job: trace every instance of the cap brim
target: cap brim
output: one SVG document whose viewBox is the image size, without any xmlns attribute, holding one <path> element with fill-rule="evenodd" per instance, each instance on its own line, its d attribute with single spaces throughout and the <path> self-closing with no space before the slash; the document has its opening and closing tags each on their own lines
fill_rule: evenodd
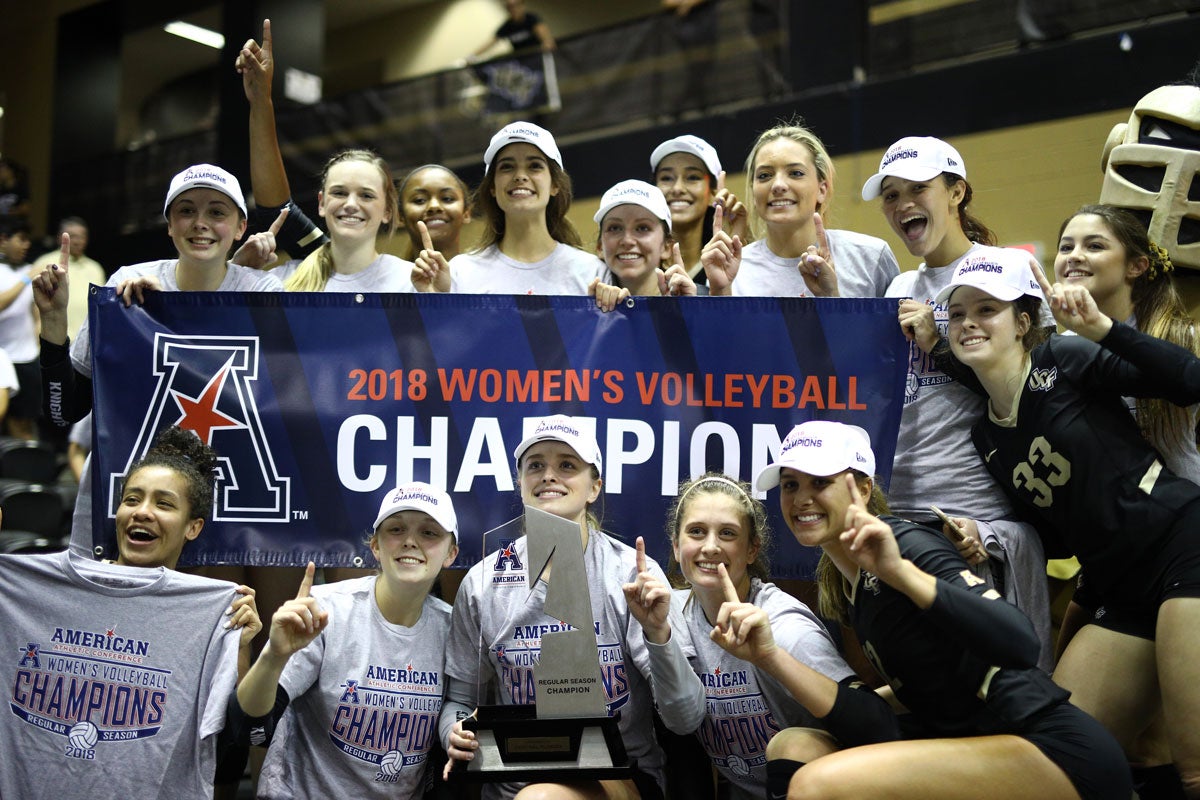
<svg viewBox="0 0 1200 800">
<path fill-rule="evenodd" d="M 770 464 L 761 470 L 755 480 L 755 486 L 760 491 L 767 491 L 776 487 L 779 485 L 782 465 L 778 464 Z"/>
<path fill-rule="evenodd" d="M 875 199 L 881 195 L 883 181 L 889 176 L 911 181 L 926 181 L 930 180 L 946 171 L 929 168 L 919 169 L 915 168 L 910 170 L 892 170 L 877 173 L 867 180 L 864 184 L 861 194 L 863 201 L 869 201 Z"/>
</svg>

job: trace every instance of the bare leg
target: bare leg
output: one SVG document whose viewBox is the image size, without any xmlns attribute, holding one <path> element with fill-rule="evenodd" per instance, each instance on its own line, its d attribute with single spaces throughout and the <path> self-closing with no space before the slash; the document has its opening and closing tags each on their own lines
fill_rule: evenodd
<svg viewBox="0 0 1200 800">
<path fill-rule="evenodd" d="M 891 742 L 848 749 L 824 757 L 798 770 L 789 787 L 789 800 L 858 800 L 862 798 L 885 797 L 892 800 L 949 800 L 970 797 L 974 800 L 1079 800 L 1079 796 L 1067 775 L 1028 740 L 1010 735 L 955 739 L 939 739 Z"/>
<path fill-rule="evenodd" d="M 639 794 L 632 780 L 622 781 L 593 781 L 574 784 L 530 784 L 517 793 L 514 800 L 637 800 Z"/>
<path fill-rule="evenodd" d="M 1087 624 L 1073 638 L 1062 657 L 1054 673 L 1054 681 L 1072 693 L 1071 702 L 1098 720 L 1116 739 L 1126 753 L 1132 752 L 1136 738 L 1151 722 L 1160 705 L 1154 642 Z"/>
<path fill-rule="evenodd" d="M 1170 746 L 1187 798 L 1200 798 L 1200 692 L 1200 598 L 1170 598 L 1160 608 L 1156 633 L 1158 645 L 1158 674 L 1162 687 L 1162 699 Z"/>
</svg>

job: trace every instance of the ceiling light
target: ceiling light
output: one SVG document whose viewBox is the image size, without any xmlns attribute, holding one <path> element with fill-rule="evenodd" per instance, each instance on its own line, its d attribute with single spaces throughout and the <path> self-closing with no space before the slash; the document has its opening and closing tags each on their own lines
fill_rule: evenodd
<svg viewBox="0 0 1200 800">
<path fill-rule="evenodd" d="M 164 31 L 216 49 L 223 48 L 225 40 L 222 34 L 190 23 L 179 21 L 174 21 L 164 25 Z"/>
</svg>

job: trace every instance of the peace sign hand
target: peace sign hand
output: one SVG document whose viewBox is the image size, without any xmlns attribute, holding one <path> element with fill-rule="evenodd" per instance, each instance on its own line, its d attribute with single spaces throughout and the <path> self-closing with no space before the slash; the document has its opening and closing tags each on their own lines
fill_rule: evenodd
<svg viewBox="0 0 1200 800">
<path fill-rule="evenodd" d="M 277 235 L 282 227 L 289 213 L 289 207 L 284 207 L 267 230 L 254 234 L 236 251 L 231 259 L 232 263 L 256 269 L 261 269 L 271 265 L 276 259 Z"/>
<path fill-rule="evenodd" d="M 284 603 L 275 613 L 272 618 L 269 643 L 267 645 L 275 656 L 287 658 L 302 649 L 310 643 L 325 629 L 329 621 L 329 613 L 321 609 L 316 599 L 310 596 L 316 566 L 310 561 L 295 598 Z"/>
<path fill-rule="evenodd" d="M 737 235 L 731 236 L 724 231 L 724 208 L 718 205 L 715 210 L 713 224 L 713 236 L 701 251 L 701 263 L 706 274 L 711 296 L 731 295 L 731 287 L 739 269 L 743 247 L 741 238 Z"/>
<path fill-rule="evenodd" d="M 696 286 L 683 264 L 679 243 L 675 243 L 672 248 L 673 264 L 664 271 L 661 267 L 657 270 L 658 284 L 660 295 L 681 296 L 697 296 Z"/>
<path fill-rule="evenodd" d="M 813 217 L 816 239 L 816 244 L 810 245 L 800 259 L 798 268 L 808 290 L 816 297 L 839 297 L 837 274 L 834 268 L 833 260 L 822 218 L 819 212 L 814 212 Z"/>
<path fill-rule="evenodd" d="M 860 568 L 875 575 L 886 583 L 899 569 L 903 560 L 893 532 L 889 525 L 867 511 L 866 505 L 853 475 L 846 473 L 845 478 L 851 497 L 851 503 L 846 512 L 845 529 L 840 538 L 847 554 Z"/>
<path fill-rule="evenodd" d="M 422 249 L 415 260 L 411 278 L 414 288 L 420 292 L 432 292 L 447 293 L 451 291 L 451 275 L 449 263 L 434 246 L 431 236 L 424 221 L 418 221 L 417 225 L 422 241 Z"/>
<path fill-rule="evenodd" d="M 236 71 L 242 76 L 244 91 L 249 102 L 253 104 L 259 101 L 270 101 L 275 62 L 273 58 L 273 47 L 270 20 L 266 18 L 263 23 L 263 33 L 261 46 L 251 38 L 246 41 L 235 62 Z"/>
<path fill-rule="evenodd" d="M 710 639 L 732 655 L 743 660 L 757 664 L 770 656 L 777 649 L 766 611 L 752 604 L 741 600 L 724 564 L 718 564 L 718 572 L 721 579 L 725 601 L 720 608 L 715 625 L 710 633 Z"/>
<path fill-rule="evenodd" d="M 65 344 L 67 339 L 67 309 L 69 294 L 68 268 L 70 249 L 70 235 L 63 232 L 60 239 L 61 247 L 58 262 L 49 265 L 31 279 L 35 304 L 41 316 L 41 337 L 54 344 Z"/>
<path fill-rule="evenodd" d="M 1029 265 L 1050 306 L 1056 322 L 1064 328 L 1095 342 L 1099 342 L 1112 328 L 1113 320 L 1100 311 L 1088 289 L 1080 285 L 1059 283 L 1051 286 L 1038 261 L 1030 255 Z M 1033 320 L 1031 324 L 1038 325 L 1038 320 Z"/>
<path fill-rule="evenodd" d="M 671 632 L 669 617 L 671 590 L 649 569 L 643 536 L 636 539 L 636 564 L 637 574 L 633 583 L 624 583 L 622 587 L 631 615 L 642 625 L 647 641 L 657 644 L 666 643 L 670 638 Z"/>
</svg>

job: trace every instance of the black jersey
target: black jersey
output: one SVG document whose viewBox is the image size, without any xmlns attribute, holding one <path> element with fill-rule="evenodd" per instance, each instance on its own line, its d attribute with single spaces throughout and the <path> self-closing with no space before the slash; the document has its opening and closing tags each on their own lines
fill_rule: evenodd
<svg viewBox="0 0 1200 800">
<path fill-rule="evenodd" d="M 939 581 L 934 606 L 922 612 L 908 597 L 861 570 L 851 588 L 850 619 L 868 658 L 893 689 L 896 696 L 913 715 L 924 736 L 954 737 L 1018 732 L 1037 713 L 1065 701 L 1070 694 L 1054 684 L 1044 672 L 1036 668 L 1040 645 L 1033 625 L 1021 611 L 1004 601 L 975 575 L 944 535 L 909 521 L 887 515 L 881 518 L 893 528 L 902 556 Z"/>
<path fill-rule="evenodd" d="M 1078 336 L 1054 336 L 1031 352 L 1031 367 L 1018 397 L 1015 425 L 1007 428 L 986 416 L 973 427 L 973 441 L 987 467 L 1013 501 L 1019 513 L 1039 529 L 1048 557 L 1078 556 L 1098 592 L 1104 593 L 1117 583 L 1126 568 L 1153 549 L 1179 519 L 1182 508 L 1200 498 L 1200 487 L 1164 469 L 1161 457 L 1143 437 L 1121 396 L 1162 397 L 1183 406 L 1200 401 L 1200 361 L 1186 350 L 1117 322 L 1100 345 Z"/>
</svg>

